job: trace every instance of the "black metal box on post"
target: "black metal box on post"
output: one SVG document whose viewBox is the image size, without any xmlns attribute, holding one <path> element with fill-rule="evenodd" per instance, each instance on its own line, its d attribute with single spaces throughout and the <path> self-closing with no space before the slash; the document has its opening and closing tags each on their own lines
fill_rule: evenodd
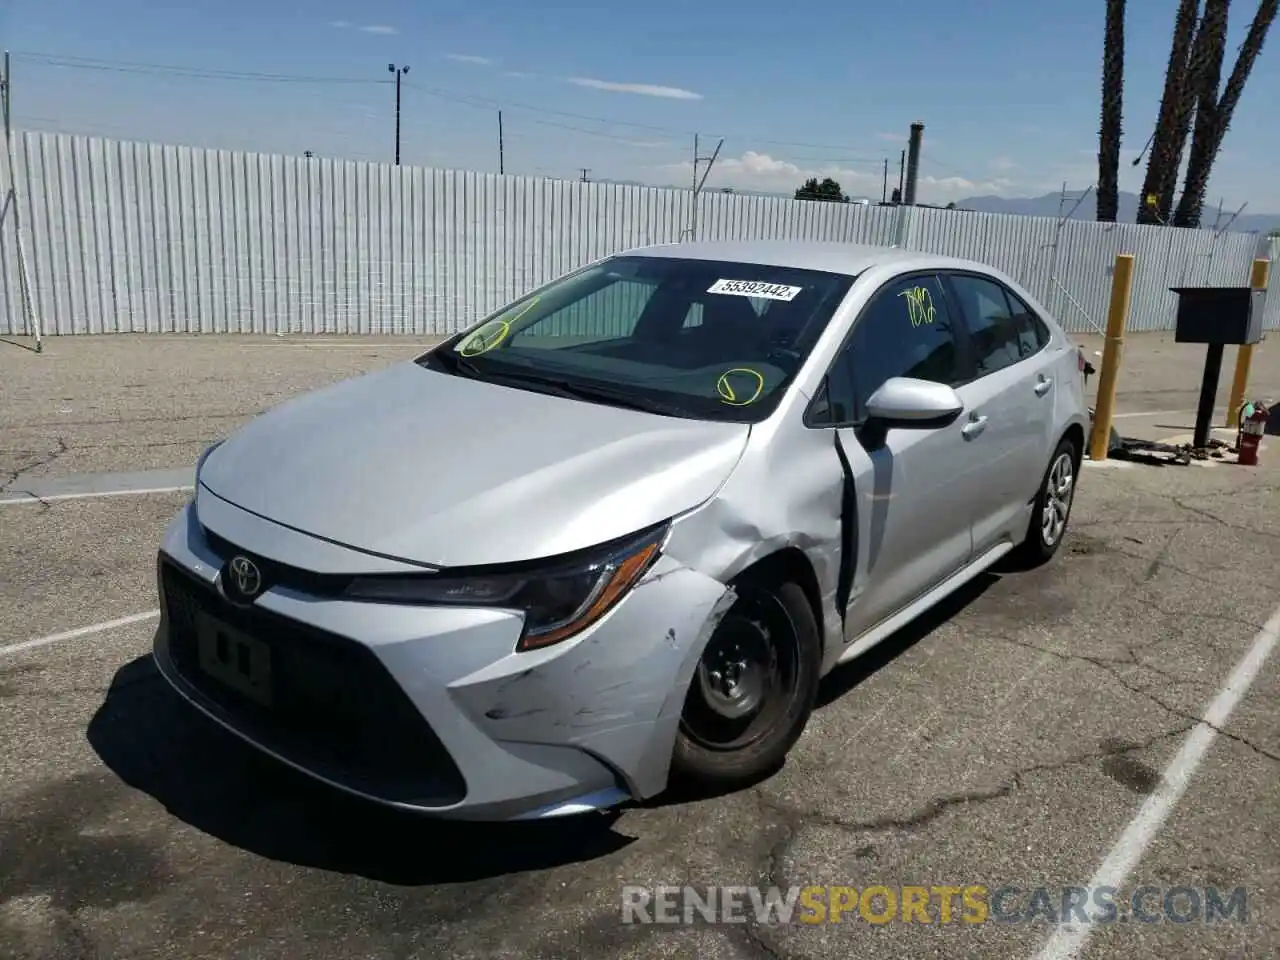
<svg viewBox="0 0 1280 960">
<path fill-rule="evenodd" d="M 1264 291 L 1245 287 L 1179 287 L 1170 289 L 1179 297 L 1176 321 L 1175 342 L 1206 344 L 1207 349 L 1192 447 L 1200 449 L 1208 446 L 1224 348 L 1228 344 L 1234 345 L 1255 344 L 1261 340 Z"/>
</svg>

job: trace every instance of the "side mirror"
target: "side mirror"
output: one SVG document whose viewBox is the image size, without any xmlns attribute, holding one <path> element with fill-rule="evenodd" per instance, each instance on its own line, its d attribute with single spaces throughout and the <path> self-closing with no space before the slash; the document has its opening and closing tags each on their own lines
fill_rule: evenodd
<svg viewBox="0 0 1280 960">
<path fill-rule="evenodd" d="M 934 429 L 952 423 L 964 408 L 964 404 L 954 389 L 944 384 L 906 377 L 895 377 L 888 380 L 877 389 L 866 402 L 867 422 L 874 422 L 883 428 Z"/>
</svg>

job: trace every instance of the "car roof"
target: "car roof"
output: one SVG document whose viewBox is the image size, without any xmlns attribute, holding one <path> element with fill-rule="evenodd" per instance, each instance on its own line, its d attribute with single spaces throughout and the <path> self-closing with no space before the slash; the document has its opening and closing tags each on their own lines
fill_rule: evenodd
<svg viewBox="0 0 1280 960">
<path fill-rule="evenodd" d="M 825 241 L 773 240 L 739 240 L 686 242 L 652 245 L 623 251 L 618 255 L 632 255 L 736 262 L 809 269 L 854 276 L 872 267 L 887 266 L 903 271 L 918 269 L 960 269 L 999 274 L 991 266 L 979 262 L 886 246 Z"/>
</svg>

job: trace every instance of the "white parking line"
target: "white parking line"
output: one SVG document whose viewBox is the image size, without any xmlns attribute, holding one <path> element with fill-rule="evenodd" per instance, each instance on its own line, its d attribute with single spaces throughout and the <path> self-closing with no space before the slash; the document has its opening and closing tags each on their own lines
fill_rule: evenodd
<svg viewBox="0 0 1280 960">
<path fill-rule="evenodd" d="M 1161 416 L 1186 415 L 1194 415 L 1196 411 L 1192 410 L 1160 410 L 1156 411 L 1135 411 L 1113 414 L 1113 419 L 1118 419 Z"/>
<path fill-rule="evenodd" d="M 159 616 L 160 611 L 156 609 L 119 618 L 112 620 L 5 646 L 0 646 L 0 657 L 56 643 L 61 641 L 89 635 L 120 627 L 153 619 Z"/>
<path fill-rule="evenodd" d="M 1119 889 L 1136 866 L 1187 787 L 1220 729 L 1243 698 L 1280 639 L 1280 608 L 1277 608 L 1231 673 L 1223 687 L 1208 707 L 1201 722 L 1195 726 L 1185 739 L 1182 747 L 1165 770 L 1157 790 L 1151 794 L 1121 835 L 1091 881 L 1090 888 L 1107 887 Z M 1037 955 L 1037 960 L 1072 960 L 1080 955 L 1089 938 L 1092 924 L 1058 927 Z"/>
<path fill-rule="evenodd" d="M 138 489 L 128 489 L 34 496 L 30 494 L 22 494 L 0 498 L 0 506 L 27 505 L 72 500 L 125 496 L 161 494 L 188 491 L 195 489 L 192 485 Z"/>
</svg>

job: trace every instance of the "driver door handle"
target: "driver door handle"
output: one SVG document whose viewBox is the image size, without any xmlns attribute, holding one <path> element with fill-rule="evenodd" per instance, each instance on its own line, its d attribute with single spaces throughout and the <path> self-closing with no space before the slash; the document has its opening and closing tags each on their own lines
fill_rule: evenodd
<svg viewBox="0 0 1280 960">
<path fill-rule="evenodd" d="M 973 413 L 970 418 L 969 422 L 962 428 L 962 433 L 966 439 L 974 439 L 985 430 L 988 419 L 985 415 L 980 416 Z"/>
<path fill-rule="evenodd" d="M 1053 384 L 1053 379 L 1044 377 L 1042 374 L 1034 388 L 1036 395 L 1042 397 L 1046 394 Z"/>
</svg>

